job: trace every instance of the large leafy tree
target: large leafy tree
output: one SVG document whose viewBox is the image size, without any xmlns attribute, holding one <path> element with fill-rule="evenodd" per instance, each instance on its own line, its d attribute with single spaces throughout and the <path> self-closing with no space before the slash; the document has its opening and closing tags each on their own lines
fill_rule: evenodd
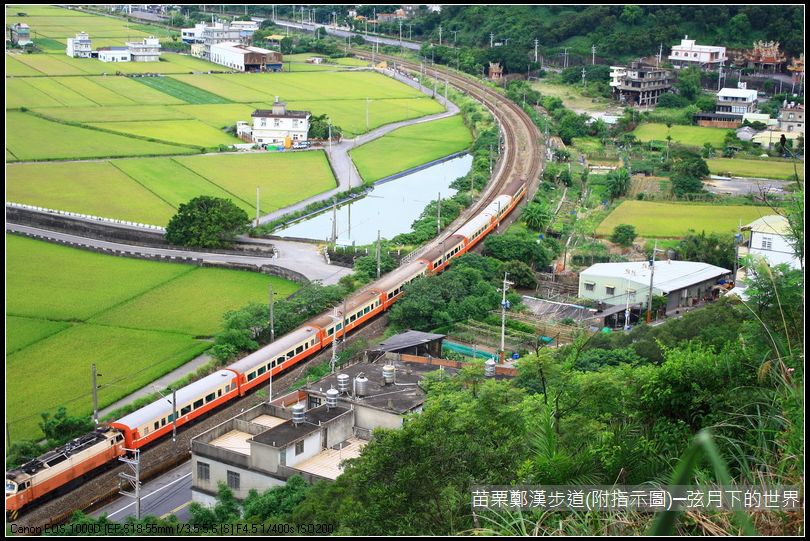
<svg viewBox="0 0 810 541">
<path fill-rule="evenodd" d="M 170 221 L 166 229 L 166 240 L 172 244 L 184 246 L 207 248 L 216 248 L 227 247 L 231 245 L 236 234 L 246 231 L 250 221 L 246 212 L 234 204 L 231 200 L 207 196 L 199 196 L 180 206 L 177 213 Z"/>
<path fill-rule="evenodd" d="M 609 196 L 613 199 L 623 197 L 629 190 L 631 182 L 629 172 L 624 168 L 620 168 L 614 171 L 611 171 L 608 175 L 606 184 Z"/>
<path fill-rule="evenodd" d="M 528 204 L 526 208 L 523 212 L 522 217 L 527 226 L 532 229 L 538 231 L 543 231 L 549 226 L 553 217 L 551 210 L 547 204 L 533 202 Z"/>
<path fill-rule="evenodd" d="M 704 230 L 699 234 L 691 232 L 681 240 L 676 249 L 680 259 L 690 261 L 698 261 L 728 269 L 732 269 L 734 264 L 735 252 L 734 240 L 732 235 L 722 236 L 716 233 L 707 234 Z"/>
<path fill-rule="evenodd" d="M 679 70 L 678 79 L 676 86 L 680 95 L 692 103 L 701 95 L 701 74 L 699 69 L 693 66 Z"/>
</svg>

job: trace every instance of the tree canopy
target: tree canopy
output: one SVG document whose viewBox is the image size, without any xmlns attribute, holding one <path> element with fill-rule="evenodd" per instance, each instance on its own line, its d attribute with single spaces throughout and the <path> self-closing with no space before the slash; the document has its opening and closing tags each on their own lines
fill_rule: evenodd
<svg viewBox="0 0 810 541">
<path fill-rule="evenodd" d="M 220 248 L 230 246 L 237 234 L 245 232 L 249 226 L 250 220 L 246 212 L 234 204 L 231 200 L 207 196 L 199 196 L 180 206 L 177 213 L 170 221 L 166 228 L 166 240 L 172 244 L 184 246 L 206 248 Z"/>
</svg>

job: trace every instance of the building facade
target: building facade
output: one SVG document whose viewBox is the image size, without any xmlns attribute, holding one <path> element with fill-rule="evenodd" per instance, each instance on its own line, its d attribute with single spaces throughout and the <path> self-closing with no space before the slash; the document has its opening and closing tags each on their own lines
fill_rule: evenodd
<svg viewBox="0 0 810 541">
<path fill-rule="evenodd" d="M 16 23 L 9 26 L 10 38 L 13 43 L 19 46 L 23 46 L 34 43 L 33 42 L 30 37 L 30 26 L 26 23 Z"/>
<path fill-rule="evenodd" d="M 611 66 L 610 76 L 611 80 L 610 84 L 614 98 L 621 103 L 629 105 L 648 106 L 656 105 L 661 95 L 672 90 L 672 73 L 668 70 L 634 61 L 629 67 L 617 66 Z"/>
<path fill-rule="evenodd" d="M 667 297 L 666 311 L 672 311 L 685 307 L 689 307 L 714 297 L 719 280 L 729 277 L 732 271 L 705 263 L 682 261 L 665 260 L 655 262 L 653 271 L 648 262 L 604 263 L 595 264 L 581 272 L 579 278 L 579 297 L 603 302 L 608 305 L 635 306 L 642 304 L 646 306 L 650 291 L 651 273 L 653 281 L 652 295 Z"/>
<path fill-rule="evenodd" d="M 287 110 L 285 103 L 278 101 L 278 96 L 271 110 L 256 110 L 252 115 L 253 123 L 252 127 L 245 122 L 237 122 L 237 136 L 246 141 L 262 145 L 271 144 L 282 144 L 286 146 L 295 142 L 300 142 L 308 140 L 309 121 L 311 114 L 307 111 L 297 111 Z"/>
<path fill-rule="evenodd" d="M 780 130 L 791 133 L 804 133 L 804 105 L 792 102 L 790 103 L 785 102 L 779 111 L 779 117 L 778 121 Z"/>
<path fill-rule="evenodd" d="M 257 47 L 247 46 L 234 42 L 225 42 L 212 45 L 210 52 L 210 61 L 240 71 L 282 71 L 283 59 L 281 53 Z"/>
<path fill-rule="evenodd" d="M 795 269 L 801 269 L 801 263 L 789 241 L 790 229 L 788 219 L 779 215 L 767 215 L 743 227 L 742 231 L 751 233 L 747 243 L 749 254 L 764 257 L 770 266 L 786 263 Z"/>
<path fill-rule="evenodd" d="M 693 66 L 703 69 L 714 70 L 725 64 L 727 60 L 726 51 L 726 47 L 697 45 L 695 40 L 689 40 L 688 35 L 681 41 L 680 45 L 673 46 L 668 59 L 675 69 Z"/>
<path fill-rule="evenodd" d="M 225 24 L 217 23 L 216 25 L 207 27 L 203 30 L 201 35 L 203 47 L 201 57 L 209 61 L 211 57 L 211 47 L 217 44 L 231 42 L 247 44 L 247 40 L 242 36 L 241 31 L 237 28 L 233 28 Z"/>
<path fill-rule="evenodd" d="M 92 50 L 92 43 L 89 35 L 85 32 L 78 32 L 75 38 L 67 38 L 66 45 L 66 54 L 71 57 L 90 58 Z"/>
<path fill-rule="evenodd" d="M 127 62 L 131 61 L 131 53 L 128 47 L 106 47 L 98 49 L 98 59 L 103 62 Z"/>
<path fill-rule="evenodd" d="M 209 26 L 205 23 L 198 23 L 192 28 L 181 28 L 181 38 L 183 42 L 190 44 L 199 43 L 203 43 L 203 31 Z"/>
<path fill-rule="evenodd" d="M 161 52 L 161 47 L 158 37 L 150 36 L 142 41 L 132 42 L 126 42 L 126 44 L 129 49 L 131 56 L 131 61 L 136 62 L 155 62 L 159 61 Z"/>
</svg>

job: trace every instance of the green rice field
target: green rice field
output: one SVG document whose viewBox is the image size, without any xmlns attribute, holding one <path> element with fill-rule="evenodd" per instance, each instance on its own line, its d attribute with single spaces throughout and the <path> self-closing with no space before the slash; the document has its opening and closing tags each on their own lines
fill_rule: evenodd
<svg viewBox="0 0 810 541">
<path fill-rule="evenodd" d="M 270 283 L 278 295 L 285 297 L 297 290 L 296 283 L 262 274 L 113 257 L 7 234 L 7 381 L 6 386 L 7 414 L 12 440 L 39 437 L 39 414 L 65 404 L 72 414 L 88 414 L 92 408 L 88 385 L 90 364 L 95 363 L 102 376 L 99 398 L 102 407 L 146 385 L 207 349 L 212 343 L 200 339 L 218 331 L 222 314 L 252 301 L 264 303 Z M 31 373 L 47 374 L 51 377 L 29 378 Z"/>
<path fill-rule="evenodd" d="M 677 238 L 684 236 L 691 230 L 698 232 L 729 234 L 736 232 L 740 222 L 744 225 L 773 212 L 769 207 L 751 206 L 702 205 L 691 203 L 665 203 L 638 201 L 624 201 L 614 210 L 607 217 L 596 229 L 596 235 L 604 237 L 609 236 L 618 224 L 627 224 L 635 226 L 637 234 L 642 237 Z"/>
<path fill-rule="evenodd" d="M 310 151 L 291 153 L 256 153 L 167 158 L 128 159 L 87 162 L 9 164 L 6 169 L 6 196 L 9 201 L 164 226 L 176 212 L 179 205 L 199 195 L 208 195 L 230 199 L 250 215 L 254 215 L 256 186 L 260 187 L 260 207 L 265 213 L 328 190 L 337 185 L 323 151 Z"/>
<path fill-rule="evenodd" d="M 794 175 L 794 166 L 792 162 L 779 160 L 737 159 L 718 158 L 718 159 L 706 159 L 711 174 L 725 176 L 729 175 L 733 176 L 774 179 L 781 180 L 792 180 Z M 804 179 L 804 161 L 796 165 L 795 169 L 800 179 Z"/>
<path fill-rule="evenodd" d="M 665 124 L 646 123 L 637 127 L 632 133 L 642 142 L 653 141 L 666 141 L 667 134 L 671 135 L 673 143 L 689 146 L 698 147 L 703 147 L 706 142 L 710 143 L 715 147 L 722 147 L 724 143 L 724 138 L 731 130 L 727 129 L 695 126 L 673 125 L 669 130 Z"/>
<path fill-rule="evenodd" d="M 229 146 L 243 142 L 236 137 L 196 120 L 174 120 L 115 122 L 89 123 L 87 125 L 114 131 L 124 135 L 128 134 L 155 139 L 161 141 L 209 148 L 224 145 Z"/>
<path fill-rule="evenodd" d="M 472 141 L 470 131 L 464 124 L 460 114 L 444 119 L 417 124 L 398 129 L 378 139 L 352 150 L 350 154 L 364 182 L 371 183 L 391 175 L 468 148 Z"/>
</svg>

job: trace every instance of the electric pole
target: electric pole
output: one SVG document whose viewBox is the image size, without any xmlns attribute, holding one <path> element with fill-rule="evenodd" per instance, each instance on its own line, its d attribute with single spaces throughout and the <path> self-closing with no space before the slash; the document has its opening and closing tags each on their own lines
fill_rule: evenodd
<svg viewBox="0 0 810 541">
<path fill-rule="evenodd" d="M 95 425 L 98 425 L 98 413 L 97 378 L 96 365 L 92 363 L 91 372 L 92 395 L 93 401 L 93 421 Z"/>
<path fill-rule="evenodd" d="M 376 248 L 376 257 L 377 271 L 376 275 L 379 280 L 381 272 L 380 263 L 381 256 L 380 235 L 380 231 L 378 228 L 378 234 Z"/>
<path fill-rule="evenodd" d="M 119 477 L 129 482 L 133 492 L 127 492 L 123 490 L 118 491 L 121 495 L 135 499 L 135 515 L 137 520 L 141 520 L 141 503 L 140 490 L 141 486 L 140 477 L 140 449 L 125 449 L 128 454 L 118 459 L 129 466 L 129 470 L 133 473 L 127 473 L 123 472 L 119 473 Z M 134 458 L 127 458 L 131 452 Z"/>
<path fill-rule="evenodd" d="M 500 360 L 502 364 L 505 360 L 505 324 L 506 310 L 509 305 L 508 301 L 506 299 L 506 293 L 509 285 L 513 285 L 513 283 L 508 281 L 508 272 L 504 272 L 504 277 L 502 291 L 502 301 L 501 305 L 502 309 L 501 342 L 500 345 Z"/>
<path fill-rule="evenodd" d="M 490 35 L 490 48 L 493 48 L 494 40 L 494 33 L 491 32 Z"/>
<path fill-rule="evenodd" d="M 337 308 L 334 308 L 334 315 L 332 316 L 335 322 L 335 329 L 333 333 L 332 348 L 332 353 L 330 363 L 331 373 L 335 373 L 336 357 L 337 354 L 336 349 L 337 340 L 338 324 L 338 318 L 337 316 L 338 312 Z"/>
<path fill-rule="evenodd" d="M 583 88 L 587 87 L 586 86 L 586 71 L 584 67 L 582 69 L 582 76 Z"/>
<path fill-rule="evenodd" d="M 269 286 L 269 319 L 271 339 L 271 343 L 274 342 L 274 295 L 272 283 Z"/>
<path fill-rule="evenodd" d="M 536 39 L 534 41 L 534 60 L 536 64 L 538 61 L 538 47 L 539 41 L 540 40 Z"/>
<path fill-rule="evenodd" d="M 442 27 L 440 24 L 439 29 L 439 44 L 441 47 L 442 41 Z"/>
<path fill-rule="evenodd" d="M 652 300 L 653 296 L 654 274 L 654 265 L 656 254 L 659 250 L 657 248 L 657 239 L 655 242 L 654 248 L 650 262 L 650 269 L 651 273 L 650 282 L 650 287 L 648 297 L 648 304 L 646 318 L 646 322 L 650 323 L 652 319 Z"/>
<path fill-rule="evenodd" d="M 437 235 L 439 235 L 441 231 L 441 195 L 439 191 L 437 202 Z"/>
<path fill-rule="evenodd" d="M 595 65 L 595 56 L 596 48 L 595 44 L 593 44 L 591 50 L 592 48 L 592 65 Z"/>
<path fill-rule="evenodd" d="M 336 198 L 334 198 L 333 201 L 333 208 L 332 231 L 332 244 L 335 245 L 337 237 L 337 233 L 336 212 Z"/>
</svg>

